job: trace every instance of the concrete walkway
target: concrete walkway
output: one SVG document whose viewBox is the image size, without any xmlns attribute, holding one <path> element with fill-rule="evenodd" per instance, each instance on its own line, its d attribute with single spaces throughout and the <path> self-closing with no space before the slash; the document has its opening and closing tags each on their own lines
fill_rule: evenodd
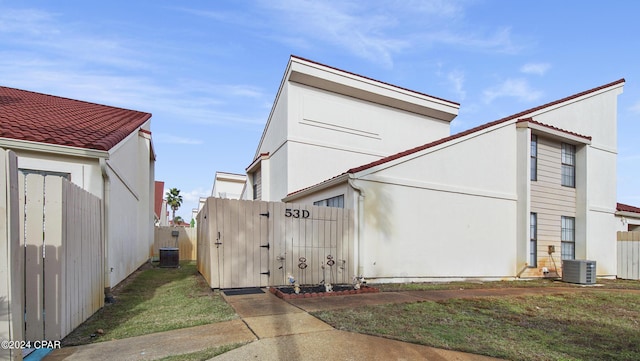
<svg viewBox="0 0 640 361">
<path fill-rule="evenodd" d="M 217 346 L 241 343 L 245 345 L 216 357 L 212 360 L 432 360 L 457 360 L 461 361 L 482 360 L 497 360 L 487 357 L 438 349 L 382 338 L 337 330 L 312 316 L 307 312 L 381 304 L 414 302 L 428 300 L 505 295 L 548 294 L 574 292 L 579 289 L 563 288 L 530 288 L 520 289 L 385 292 L 343 296 L 308 298 L 285 301 L 268 292 L 250 295 L 223 296 L 242 319 L 130 338 L 55 350 L 43 359 L 47 361 L 104 360 L 125 360 L 129 361 L 154 360 L 167 356 L 194 352 Z"/>
</svg>

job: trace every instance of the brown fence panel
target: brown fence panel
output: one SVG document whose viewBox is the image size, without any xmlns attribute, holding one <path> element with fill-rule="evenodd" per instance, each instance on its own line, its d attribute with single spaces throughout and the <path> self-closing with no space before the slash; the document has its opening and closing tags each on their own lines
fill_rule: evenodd
<svg viewBox="0 0 640 361">
<path fill-rule="evenodd" d="M 196 260 L 198 255 L 198 232 L 197 228 L 177 227 L 162 226 L 164 227 L 155 227 L 154 234 L 154 242 L 151 254 L 152 258 L 159 258 L 159 248 L 169 247 L 172 248 L 178 247 L 179 251 L 179 260 Z M 171 234 L 175 231 L 179 231 L 176 245 L 176 237 Z"/>
<path fill-rule="evenodd" d="M 617 278 L 636 280 L 640 280 L 640 232 L 617 232 L 617 262 L 618 266 L 617 273 Z"/>
</svg>

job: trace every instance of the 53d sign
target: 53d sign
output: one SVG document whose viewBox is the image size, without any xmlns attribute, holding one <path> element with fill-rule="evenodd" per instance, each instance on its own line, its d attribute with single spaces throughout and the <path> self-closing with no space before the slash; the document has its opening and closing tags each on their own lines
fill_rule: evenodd
<svg viewBox="0 0 640 361">
<path fill-rule="evenodd" d="M 309 218 L 311 213 L 307 210 L 293 209 L 287 208 L 285 211 L 285 217 L 300 218 Z"/>
</svg>

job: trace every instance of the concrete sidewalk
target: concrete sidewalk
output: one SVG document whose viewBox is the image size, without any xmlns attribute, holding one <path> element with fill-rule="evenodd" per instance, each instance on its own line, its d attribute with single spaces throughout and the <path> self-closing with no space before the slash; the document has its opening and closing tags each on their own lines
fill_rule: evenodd
<svg viewBox="0 0 640 361">
<path fill-rule="evenodd" d="M 251 332 L 243 321 L 238 319 L 230 321 L 140 336 L 79 346 L 66 347 L 53 351 L 42 359 L 48 361 L 73 361 L 90 360 L 129 361 L 156 360 L 168 356 L 189 353 L 207 349 L 212 347 L 240 343 L 247 343 L 257 340 L 256 336 Z"/>
<path fill-rule="evenodd" d="M 457 360 L 461 361 L 482 360 L 497 360 L 488 357 L 438 349 L 382 338 L 337 330 L 309 314 L 316 311 L 345 308 L 355 308 L 367 305 L 414 302 L 428 300 L 508 295 L 553 294 L 581 291 L 585 289 L 559 288 L 488 289 L 466 290 L 385 292 L 342 296 L 304 298 L 285 301 L 268 292 L 250 295 L 224 296 L 225 300 L 234 308 L 240 319 L 224 322 L 81 346 L 69 347 L 54 351 L 42 359 L 47 361 L 106 360 L 125 360 L 130 361 L 155 360 L 168 356 L 194 352 L 213 347 L 241 343 L 245 345 L 216 357 L 213 360 L 364 360 Z"/>
<path fill-rule="evenodd" d="M 464 361 L 497 360 L 488 357 L 438 349 L 383 338 L 336 330 L 331 326 L 308 314 L 307 310 L 329 309 L 329 305 L 340 307 L 351 307 L 366 304 L 415 302 L 421 298 L 401 293 L 393 292 L 342 296 L 308 298 L 284 301 L 270 293 L 239 296 L 225 296 L 226 300 L 236 311 L 258 338 L 256 341 L 213 358 L 214 361 L 235 360 L 324 360 L 434 360 L 447 361 L 451 360 Z"/>
</svg>

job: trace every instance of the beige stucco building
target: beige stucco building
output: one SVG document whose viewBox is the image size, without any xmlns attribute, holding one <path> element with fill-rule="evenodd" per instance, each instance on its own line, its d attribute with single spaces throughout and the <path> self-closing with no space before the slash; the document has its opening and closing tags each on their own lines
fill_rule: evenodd
<svg viewBox="0 0 640 361">
<path fill-rule="evenodd" d="M 617 100 L 626 82 L 622 79 L 452 135 L 449 126 L 460 108 L 457 103 L 401 88 L 297 57 L 291 57 L 254 159 L 248 167 L 244 198 L 353 208 L 356 213 L 356 273 L 380 281 L 410 281 L 471 278 L 492 279 L 561 275 L 562 259 L 587 259 L 596 261 L 598 276 L 616 276 L 616 231 L 621 229 L 621 210 L 616 200 Z M 626 222 L 636 222 L 635 212 L 627 212 Z"/>
</svg>

